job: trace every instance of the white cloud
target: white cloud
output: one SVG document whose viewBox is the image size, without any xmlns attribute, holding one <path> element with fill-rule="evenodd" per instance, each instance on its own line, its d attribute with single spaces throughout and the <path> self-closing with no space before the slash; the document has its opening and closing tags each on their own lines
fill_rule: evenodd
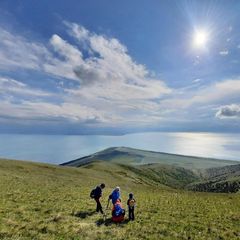
<svg viewBox="0 0 240 240">
<path fill-rule="evenodd" d="M 160 97 L 165 94 L 169 94 L 172 90 L 167 87 L 163 81 L 152 78 L 145 66 L 134 62 L 127 52 L 127 48 L 114 38 L 108 38 L 102 35 L 91 33 L 84 28 L 75 24 L 68 23 L 69 30 L 72 36 L 76 38 L 80 44 L 81 43 L 85 42 L 91 53 L 95 54 L 91 57 L 85 59 L 84 64 L 78 66 L 73 69 L 75 73 L 81 81 L 83 87 L 87 84 L 88 88 L 86 92 L 83 88 L 81 88 L 71 93 L 79 94 L 86 97 L 92 97 L 96 96 L 111 99 L 152 99 Z M 101 57 L 96 57 L 96 53 Z"/>
<path fill-rule="evenodd" d="M 21 68 L 39 70 L 41 69 L 41 64 L 49 57 L 49 53 L 46 47 L 41 44 L 32 42 L 23 37 L 16 34 L 13 34 L 0 27 L 0 69 L 8 69 Z"/>
<path fill-rule="evenodd" d="M 72 63 L 74 56 L 78 61 L 77 56 L 82 54 L 76 50 L 74 53 L 74 47 L 73 47 L 62 40 L 56 35 L 55 35 L 50 39 L 50 43 L 53 43 L 54 47 L 54 50 L 58 51 L 58 54 L 64 55 L 67 58 L 63 61 L 54 55 L 47 45 L 29 40 L 26 38 L 17 34 L 12 33 L 0 27 L 0 69 L 13 71 L 12 70 L 22 69 L 39 71 L 61 77 L 77 80 L 77 79 L 72 69 Z M 68 50 L 68 55 L 66 55 Z"/>
<path fill-rule="evenodd" d="M 229 54 L 229 51 L 227 50 L 223 50 L 218 53 L 222 56 L 225 56 Z"/>
<path fill-rule="evenodd" d="M 240 101 L 240 79 L 235 80 L 227 80 L 203 86 L 198 89 L 191 90 L 187 89 L 177 90 L 173 91 L 173 93 L 160 101 L 158 108 L 164 112 L 164 110 L 172 110 L 170 114 L 166 114 L 166 118 L 170 119 L 176 117 L 180 120 L 181 119 L 187 120 L 194 119 L 194 121 L 199 118 L 205 115 L 209 120 L 214 117 L 216 107 L 223 104 L 227 104 L 236 101 Z"/>
<path fill-rule="evenodd" d="M 65 41 L 60 37 L 57 35 L 55 34 L 51 37 L 50 42 L 53 47 L 54 47 L 55 51 L 59 53 L 61 55 L 69 62 L 75 65 L 76 64 L 82 64 L 83 62 L 82 57 L 82 53 L 75 47 L 71 45 Z"/>
<path fill-rule="evenodd" d="M 69 33 L 78 41 L 79 45 L 83 45 L 87 48 L 89 55 L 83 59 L 82 65 L 72 61 L 74 74 L 78 77 L 81 84 L 79 88 L 75 89 L 65 90 L 69 95 L 64 99 L 71 102 L 77 102 L 81 101 L 81 104 L 93 107 L 94 106 L 101 110 L 115 119 L 123 121 L 130 121 L 134 119 L 140 122 L 139 116 L 142 114 L 148 114 L 148 119 L 156 115 L 156 110 L 158 110 L 158 116 L 162 115 L 159 110 L 158 105 L 151 100 L 160 98 L 167 94 L 171 93 L 171 89 L 167 87 L 163 81 L 151 77 L 146 68 L 142 65 L 134 62 L 127 52 L 127 48 L 116 39 L 107 37 L 90 32 L 81 26 L 75 24 L 67 23 Z M 128 118 L 122 118 L 128 113 Z"/>
<path fill-rule="evenodd" d="M 9 94 L 16 94 L 24 96 L 37 96 L 41 97 L 50 96 L 51 94 L 45 91 L 40 91 L 42 90 L 32 88 L 25 84 L 14 79 L 10 78 L 0 77 L 0 92 L 2 96 L 4 95 L 9 96 Z"/>
<path fill-rule="evenodd" d="M 216 117 L 221 118 L 240 118 L 240 104 L 230 104 L 232 105 L 228 105 L 222 106 L 220 107 L 216 114 Z"/>
<path fill-rule="evenodd" d="M 191 104 L 196 103 L 212 103 L 217 102 L 230 97 L 239 96 L 240 88 L 240 79 L 235 79 L 237 80 L 228 80 L 217 82 L 202 89 L 198 92 L 195 95 L 190 102 Z"/>
<path fill-rule="evenodd" d="M 55 33 L 50 39 L 50 46 L 32 42 L 21 36 L 0 29 L 2 35 L 4 39 L 8 39 L 8 44 L 0 44 L 0 57 L 2 53 L 2 66 L 0 63 L 0 68 L 11 69 L 17 68 L 30 69 L 47 73 L 57 77 L 78 81 L 81 85 L 73 89 L 64 89 L 65 94 L 58 97 L 64 102 L 59 105 L 44 100 L 43 102 L 30 102 L 22 101 L 21 104 L 12 104 L 12 108 L 11 114 L 27 118 L 27 116 L 46 117 L 60 118 L 61 115 L 64 119 L 83 121 L 85 119 L 97 119 L 101 122 L 143 121 L 145 122 L 161 118 L 161 111 L 159 111 L 158 105 L 155 101 L 172 92 L 172 90 L 162 81 L 151 76 L 151 75 L 145 66 L 137 63 L 130 57 L 125 46 L 116 39 L 92 33 L 80 25 L 65 22 L 67 29 L 71 36 L 77 40 L 77 45 L 74 46 Z M 34 90 L 25 85 L 7 87 L 6 84 L 2 86 L 13 94 L 20 93 L 30 94 L 35 91 L 35 95 L 48 94 L 38 90 Z M 8 108 L 12 103 L 8 102 Z"/>
<path fill-rule="evenodd" d="M 197 83 L 203 80 L 198 78 L 193 80 L 194 83 Z"/>
<path fill-rule="evenodd" d="M 0 109 L 0 117 L 6 116 L 14 118 L 26 119 L 31 120 L 49 120 L 64 121 L 81 122 L 85 122 L 91 120 L 102 122 L 107 121 L 103 117 L 104 114 L 101 114 L 101 112 L 93 108 L 85 107 L 78 104 L 64 103 L 60 104 L 56 104 L 45 102 L 23 101 L 19 104 L 10 102 L 6 100 L 1 102 Z"/>
</svg>

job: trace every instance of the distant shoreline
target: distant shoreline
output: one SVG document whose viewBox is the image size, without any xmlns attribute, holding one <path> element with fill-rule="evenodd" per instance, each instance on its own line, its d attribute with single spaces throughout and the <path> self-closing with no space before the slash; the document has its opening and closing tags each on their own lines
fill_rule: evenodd
<svg viewBox="0 0 240 240">
<path fill-rule="evenodd" d="M 240 134 L 221 134 L 199 133 L 182 133 L 150 132 L 144 133 L 130 134 L 122 136 L 80 135 L 22 135 L 10 134 L 0 135 L 0 157 L 11 159 L 28 160 L 38 162 L 42 162 L 56 164 L 60 164 L 75 159 L 90 155 L 94 153 L 113 146 L 125 146 L 131 148 L 152 152 L 159 152 L 167 154 L 204 158 L 219 159 L 229 161 L 240 161 Z"/>
</svg>

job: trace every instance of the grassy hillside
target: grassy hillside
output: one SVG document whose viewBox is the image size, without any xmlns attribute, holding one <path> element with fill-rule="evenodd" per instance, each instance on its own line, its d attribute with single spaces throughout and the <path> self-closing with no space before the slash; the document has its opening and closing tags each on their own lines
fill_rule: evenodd
<svg viewBox="0 0 240 240">
<path fill-rule="evenodd" d="M 211 168 L 204 170 L 202 176 L 204 177 L 202 178 L 208 179 L 222 177 L 220 178 L 227 177 L 236 177 L 240 176 L 240 164 L 236 164 L 238 165 L 232 165 L 219 168 Z"/>
<path fill-rule="evenodd" d="M 232 161 L 204 158 L 194 157 L 147 151 L 123 147 L 112 147 L 88 156 L 84 157 L 62 164 L 64 166 L 69 166 L 78 167 L 86 165 L 96 161 L 101 161 L 121 164 L 124 166 L 144 176 L 148 176 L 152 180 L 174 188 L 181 188 L 185 187 L 190 190 L 208 192 L 237 192 L 240 188 L 240 164 L 236 161 Z"/>
<path fill-rule="evenodd" d="M 216 159 L 187 156 L 171 154 L 141 150 L 123 147 L 117 147 L 113 148 L 109 148 L 105 150 L 98 152 L 94 154 L 65 163 L 63 165 L 73 166 L 77 167 L 88 163 L 94 161 L 99 160 L 115 162 L 125 164 L 138 165 L 152 163 L 166 164 L 181 167 L 192 170 L 195 169 L 200 170 L 209 168 L 213 168 L 226 166 L 231 165 L 237 164 L 240 162 L 234 161 L 220 160 Z"/>
<path fill-rule="evenodd" d="M 240 194 L 222 194 L 189 192 L 170 188 L 161 184 L 153 176 L 154 169 L 148 168 L 149 174 L 143 174 L 142 169 L 133 170 L 130 166 L 125 166 L 108 162 L 94 162 L 79 168 L 73 168 L 17 161 L 0 160 L 0 239 L 100 239 L 200 239 L 240 239 Z M 105 181 L 106 187 L 102 201 L 106 206 L 107 198 L 114 186 L 119 185 L 122 190 L 122 199 L 125 204 L 128 192 L 134 192 L 137 201 L 136 216 L 136 221 L 119 224 L 112 224 L 109 220 L 111 211 L 107 211 L 108 218 L 105 222 L 101 215 L 94 212 L 95 204 L 93 200 L 89 199 L 89 192 L 95 185 Z"/>
<path fill-rule="evenodd" d="M 166 165 L 155 163 L 152 164 L 138 165 L 137 166 L 125 165 L 121 164 L 120 166 L 125 169 L 129 170 L 146 179 L 152 180 L 153 185 L 154 184 L 158 183 L 174 188 L 182 188 L 189 184 L 190 183 L 195 182 L 201 180 L 201 179 L 198 175 L 187 169 L 182 168 L 169 165 Z"/>
<path fill-rule="evenodd" d="M 227 166 L 219 168 L 214 168 L 206 169 L 202 174 L 203 180 L 199 182 L 188 185 L 188 189 L 198 191 L 225 192 L 236 192 L 240 190 L 240 164 L 237 165 Z"/>
</svg>

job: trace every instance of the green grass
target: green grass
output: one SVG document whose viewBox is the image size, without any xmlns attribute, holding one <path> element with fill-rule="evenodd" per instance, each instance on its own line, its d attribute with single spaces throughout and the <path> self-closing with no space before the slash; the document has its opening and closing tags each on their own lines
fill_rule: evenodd
<svg viewBox="0 0 240 240">
<path fill-rule="evenodd" d="M 197 239 L 240 239 L 240 194 L 222 194 L 189 192 L 170 188 L 138 172 L 117 164 L 98 162 L 79 168 L 62 167 L 50 165 L 8 160 L 0 160 L 0 239 L 105 239 Z M 134 192 L 137 201 L 136 214 L 136 221 L 119 224 L 111 224 L 108 220 L 105 224 L 101 215 L 94 213 L 95 205 L 94 201 L 89 198 L 89 193 L 93 187 L 102 182 L 106 182 L 106 186 L 102 201 L 106 207 L 107 198 L 114 186 L 119 185 L 122 190 L 122 199 L 125 204 L 129 192 Z M 110 219 L 110 211 L 106 212 Z"/>
<path fill-rule="evenodd" d="M 225 193 L 232 192 L 239 192 L 240 190 L 240 164 L 236 165 L 226 166 L 225 167 L 217 168 L 206 169 L 203 173 L 201 178 L 197 181 L 193 182 L 186 187 L 190 189 L 198 191 L 220 192 L 227 192 Z"/>
</svg>

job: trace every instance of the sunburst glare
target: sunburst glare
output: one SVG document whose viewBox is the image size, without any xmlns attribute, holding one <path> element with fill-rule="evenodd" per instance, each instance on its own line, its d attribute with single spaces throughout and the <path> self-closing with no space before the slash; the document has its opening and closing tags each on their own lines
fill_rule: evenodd
<svg viewBox="0 0 240 240">
<path fill-rule="evenodd" d="M 206 30 L 202 29 L 200 30 L 195 31 L 193 38 L 193 46 L 197 48 L 202 48 L 206 47 L 207 44 L 209 39 L 209 34 Z"/>
</svg>

